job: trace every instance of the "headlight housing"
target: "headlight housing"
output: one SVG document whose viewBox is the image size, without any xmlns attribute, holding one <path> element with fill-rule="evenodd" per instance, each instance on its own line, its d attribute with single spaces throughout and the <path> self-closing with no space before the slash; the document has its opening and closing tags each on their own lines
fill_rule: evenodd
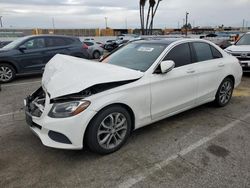
<svg viewBox="0 0 250 188">
<path fill-rule="evenodd" d="M 74 116 L 82 112 L 86 109 L 87 109 L 90 104 L 91 104 L 90 101 L 83 100 L 85 101 L 73 101 L 61 103 L 55 103 L 51 109 L 48 115 L 49 117 L 56 118 L 65 118 Z"/>
</svg>

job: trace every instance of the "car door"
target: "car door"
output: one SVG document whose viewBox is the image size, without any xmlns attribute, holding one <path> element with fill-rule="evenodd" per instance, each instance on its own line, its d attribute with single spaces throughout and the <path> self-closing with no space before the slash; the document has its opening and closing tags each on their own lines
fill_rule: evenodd
<svg viewBox="0 0 250 188">
<path fill-rule="evenodd" d="M 57 54 L 63 54 L 70 55 L 69 45 L 69 41 L 68 40 L 63 38 L 64 37 L 47 37 L 46 40 L 46 44 L 47 50 L 45 54 L 45 60 L 44 65 L 52 58 Z"/>
<path fill-rule="evenodd" d="M 175 63 L 175 68 L 171 71 L 165 74 L 152 74 L 151 81 L 151 115 L 153 120 L 156 120 L 189 108 L 193 107 L 195 103 L 197 90 L 197 84 L 196 69 L 192 63 L 192 56 L 190 47 L 189 43 L 184 43 L 178 45 L 171 49 L 164 59 L 165 60 L 173 60 Z"/>
<path fill-rule="evenodd" d="M 198 86 L 197 99 L 196 103 L 200 104 L 208 101 L 214 98 L 217 90 L 223 78 L 223 67 L 224 67 L 222 55 L 216 48 L 207 43 L 203 42 L 195 42 L 191 43 L 193 49 L 196 57 L 195 64 L 198 75 Z"/>
<path fill-rule="evenodd" d="M 23 68 L 24 72 L 38 72 L 42 70 L 44 59 L 44 53 L 46 50 L 45 45 L 45 41 L 43 37 L 37 37 L 29 40 L 20 45 L 20 50 L 19 48 L 20 53 L 14 58 L 17 58 L 20 63 L 20 66 Z"/>
</svg>

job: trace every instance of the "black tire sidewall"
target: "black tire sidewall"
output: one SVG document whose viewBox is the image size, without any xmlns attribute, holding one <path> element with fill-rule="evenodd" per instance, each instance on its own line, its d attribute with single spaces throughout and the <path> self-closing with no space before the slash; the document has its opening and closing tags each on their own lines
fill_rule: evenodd
<svg viewBox="0 0 250 188">
<path fill-rule="evenodd" d="M 1 62 L 0 67 L 3 66 L 10 68 L 12 72 L 12 78 L 10 80 L 6 81 L 1 81 L 0 79 L 0 83 L 6 83 L 11 82 L 14 78 L 15 80 L 16 74 L 16 72 L 13 66 L 8 64 L 2 63 Z"/>
<path fill-rule="evenodd" d="M 101 54 L 99 51 L 94 51 L 93 56 L 94 59 L 98 59 L 99 58 L 100 58 Z M 98 54 L 99 57 L 98 58 L 95 57 L 95 54 Z"/>
<path fill-rule="evenodd" d="M 222 107 L 226 106 L 230 101 L 231 100 L 234 88 L 234 85 L 232 79 L 228 78 L 225 78 L 220 85 L 217 91 L 216 96 L 215 102 L 217 106 Z M 232 88 L 232 92 L 230 98 L 227 103 L 221 103 L 219 96 L 222 85 L 226 82 L 229 81 L 231 84 Z"/>
<path fill-rule="evenodd" d="M 96 153 L 103 154 L 107 154 L 112 153 L 120 149 L 125 143 L 130 135 L 132 122 L 131 119 L 130 115 L 126 109 L 121 106 L 117 105 L 113 106 L 111 106 L 104 109 L 99 112 L 91 121 L 88 127 L 86 135 L 86 141 L 89 149 L 94 152 Z M 128 127 L 127 126 L 127 131 L 126 135 L 124 139 L 117 147 L 110 149 L 106 149 L 100 146 L 98 142 L 97 135 L 98 129 L 101 123 L 105 117 L 110 114 L 116 112 L 118 112 L 123 114 L 126 118 Z"/>
</svg>

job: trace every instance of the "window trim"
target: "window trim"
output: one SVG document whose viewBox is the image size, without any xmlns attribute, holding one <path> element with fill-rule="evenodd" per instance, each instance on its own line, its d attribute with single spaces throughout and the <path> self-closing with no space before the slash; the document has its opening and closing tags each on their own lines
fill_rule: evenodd
<svg viewBox="0 0 250 188">
<path fill-rule="evenodd" d="M 32 40 L 43 39 L 44 41 L 44 47 L 42 48 L 36 48 L 30 49 L 26 49 L 26 51 L 29 50 L 37 50 L 46 49 L 47 47 L 46 48 L 46 43 L 45 39 L 46 41 L 45 37 L 39 36 L 41 37 L 33 37 L 26 40 L 22 42 L 22 43 L 18 45 L 16 49 L 17 49 L 21 46 L 26 44 L 24 43 L 28 43 L 27 42 Z"/>
<path fill-rule="evenodd" d="M 210 46 L 211 51 L 214 59 L 218 59 L 223 58 L 223 56 L 221 52 L 216 48 L 213 46 L 209 44 Z M 221 57 L 216 58 L 214 55 L 212 48 L 213 48 L 219 53 Z"/>
<path fill-rule="evenodd" d="M 151 69 L 153 70 L 151 74 L 159 74 L 159 73 L 157 73 L 157 70 L 163 60 L 164 61 L 165 58 L 168 54 L 173 49 L 179 45 L 182 45 L 182 44 L 191 43 L 191 41 L 182 41 L 175 44 L 172 47 L 171 44 L 164 50 L 167 50 L 166 52 L 163 51 L 163 53 L 165 53 L 164 55 L 161 54 L 162 55 L 162 58 L 159 60 L 159 62 L 154 66 L 154 68 Z M 168 50 L 167 49 L 168 47 L 171 46 L 171 48 L 169 49 Z M 191 54 L 191 61 L 192 61 L 192 54 Z M 191 49 L 190 49 L 190 53 L 192 53 Z M 175 68 L 179 68 L 179 67 L 174 67 L 174 70 Z M 189 44 L 189 48 L 190 48 L 190 44 Z M 183 66 L 180 66 L 183 67 Z M 193 62 L 192 62 L 193 63 Z M 185 65 L 186 66 L 186 65 Z"/>
<path fill-rule="evenodd" d="M 216 48 L 212 45 L 206 42 L 200 41 L 192 41 L 194 42 L 190 42 L 193 50 L 194 58 L 195 61 L 192 63 L 198 63 L 208 61 L 214 60 L 218 59 L 223 58 L 223 54 Z M 209 45 L 210 50 L 213 58 L 208 60 L 200 61 L 198 61 L 198 59 L 196 51 L 194 47 L 194 43 L 201 43 Z M 212 48 L 214 48 L 220 53 L 221 57 L 219 58 L 215 58 L 214 54 L 213 53 Z"/>
<path fill-rule="evenodd" d="M 174 69 L 177 68 L 186 66 L 194 63 L 193 60 L 193 56 L 191 47 L 190 42 L 182 42 L 184 43 L 180 43 L 176 45 L 167 52 L 164 56 L 160 63 L 163 61 L 164 61 L 164 60 L 169 53 L 175 48 L 181 45 L 187 44 L 189 46 L 190 58 L 191 63 L 189 64 L 183 65 L 178 67 L 174 67 Z"/>
</svg>

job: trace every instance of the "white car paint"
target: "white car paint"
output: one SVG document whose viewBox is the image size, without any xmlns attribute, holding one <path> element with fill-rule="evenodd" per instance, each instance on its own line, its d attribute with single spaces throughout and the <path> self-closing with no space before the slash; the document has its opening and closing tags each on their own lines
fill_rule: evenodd
<svg viewBox="0 0 250 188">
<path fill-rule="evenodd" d="M 77 93 L 91 86 L 101 83 L 106 83 L 113 82 L 118 80 L 121 81 L 137 79 L 143 76 L 142 72 L 130 69 L 97 62 L 64 55 L 58 54 L 52 58 L 46 66 L 43 76 L 42 81 L 43 86 L 51 96 L 51 98 L 55 98 L 61 96 L 70 94 Z"/>
<path fill-rule="evenodd" d="M 195 39 L 183 39 L 172 43 L 167 47 L 147 71 L 144 73 L 117 66 L 104 63 L 96 63 L 63 55 L 58 55 L 53 58 L 46 67 L 43 77 L 42 82 L 43 87 L 46 92 L 46 102 L 44 111 L 40 118 L 32 116 L 33 122 L 41 126 L 41 130 L 35 127 L 30 127 L 40 138 L 43 144 L 50 147 L 69 149 L 81 149 L 83 146 L 84 133 L 90 121 L 100 110 L 109 105 L 118 103 L 126 105 L 132 110 L 135 117 L 134 128 L 136 129 L 194 107 L 214 100 L 218 87 L 224 78 L 231 75 L 235 78 L 235 87 L 239 86 L 242 75 L 242 70 L 236 58 L 228 54 L 212 43 L 203 40 Z M 211 60 L 206 62 L 192 64 L 174 69 L 166 74 L 153 74 L 156 68 L 165 56 L 173 47 L 183 43 L 196 41 L 208 43 L 220 51 L 224 58 Z M 75 116 L 67 118 L 52 118 L 47 115 L 52 107 L 50 100 L 56 97 L 76 93 L 96 84 L 125 80 L 133 80 L 138 78 L 138 80 L 125 85 L 104 91 L 84 98 L 84 100 L 91 101 L 91 105 L 83 112 Z M 51 140 L 48 136 L 49 129 L 66 135 L 73 144 L 64 144 Z"/>
</svg>

